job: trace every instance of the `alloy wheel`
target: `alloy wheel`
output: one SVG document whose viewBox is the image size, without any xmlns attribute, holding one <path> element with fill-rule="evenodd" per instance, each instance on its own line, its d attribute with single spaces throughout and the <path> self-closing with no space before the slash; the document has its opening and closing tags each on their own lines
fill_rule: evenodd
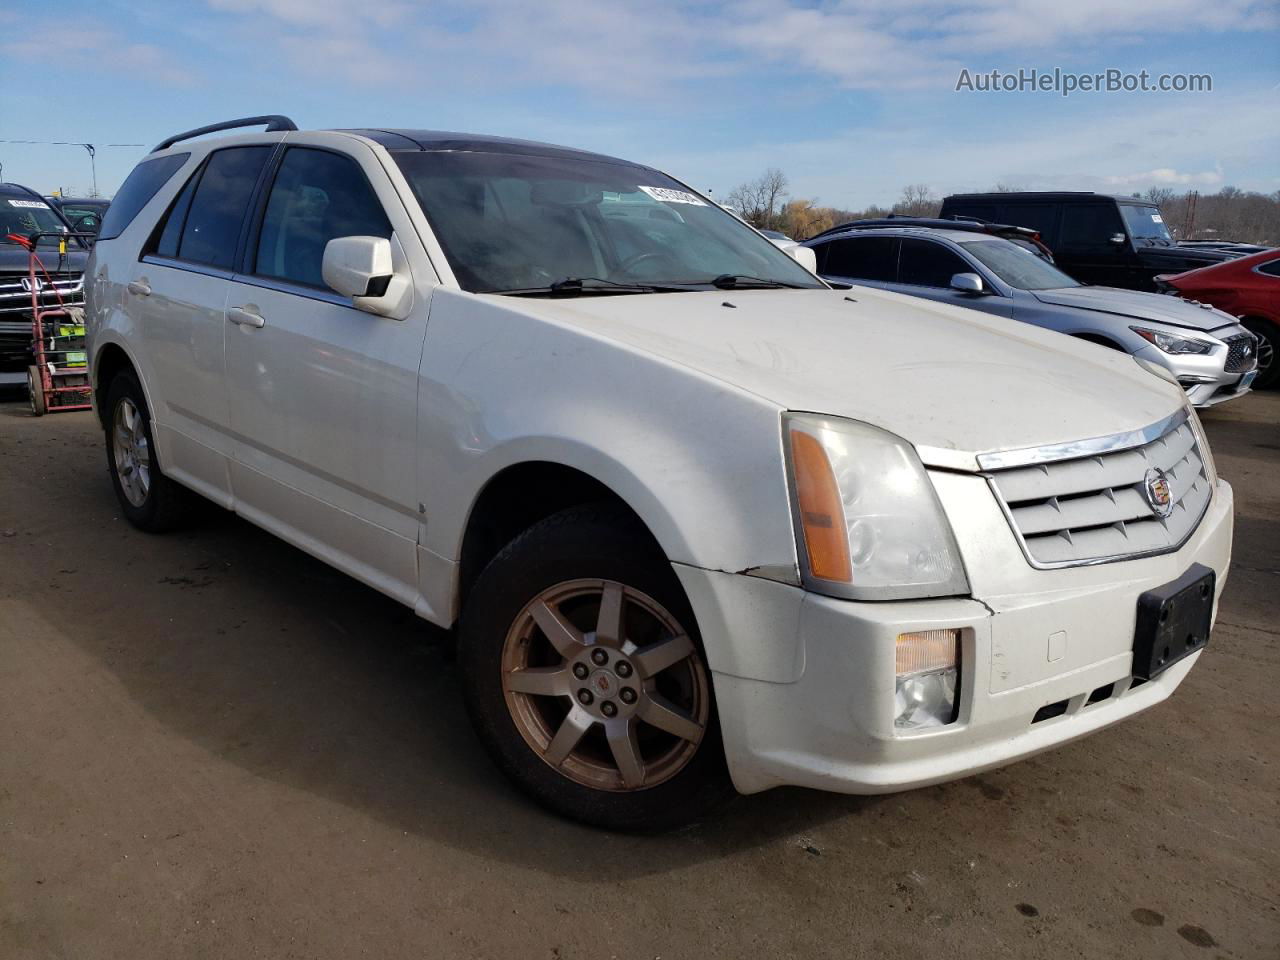
<svg viewBox="0 0 1280 960">
<path fill-rule="evenodd" d="M 518 614 L 505 639 L 502 656 L 503 690 L 508 711 L 525 741 L 542 760 L 576 783 L 598 790 L 632 791 L 650 788 L 673 777 L 692 760 L 705 733 L 710 711 L 710 687 L 697 645 L 669 611 L 646 594 L 613 580 L 575 580 L 555 585 L 539 594 Z"/>
<path fill-rule="evenodd" d="M 131 399 L 124 397 L 118 402 L 113 416 L 112 447 L 115 466 L 121 487 L 129 503 L 135 507 L 144 507 L 150 490 L 151 480 L 151 454 L 142 416 Z"/>
</svg>

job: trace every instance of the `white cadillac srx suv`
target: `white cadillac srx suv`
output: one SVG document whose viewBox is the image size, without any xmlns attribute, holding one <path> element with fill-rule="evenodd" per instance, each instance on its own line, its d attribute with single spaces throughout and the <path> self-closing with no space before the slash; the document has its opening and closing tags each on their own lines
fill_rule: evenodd
<svg viewBox="0 0 1280 960">
<path fill-rule="evenodd" d="M 568 816 L 618 829 L 665 828 L 697 817 L 728 796 L 792 784 L 853 793 L 888 792 L 972 774 L 1083 736 L 1163 701 L 1183 679 L 1205 646 L 1230 558 L 1233 500 L 1181 390 L 1120 353 L 976 312 L 869 288 L 831 289 L 761 235 L 675 179 L 643 165 L 542 143 L 418 130 L 299 131 L 286 117 L 255 117 L 169 138 L 133 170 L 109 209 L 86 273 L 92 374 L 113 483 L 128 520 L 150 532 L 173 527 L 194 491 L 455 630 L 469 711 L 492 758 L 532 798 Z M 197 139 L 197 135 L 263 124 L 267 132 Z"/>
</svg>

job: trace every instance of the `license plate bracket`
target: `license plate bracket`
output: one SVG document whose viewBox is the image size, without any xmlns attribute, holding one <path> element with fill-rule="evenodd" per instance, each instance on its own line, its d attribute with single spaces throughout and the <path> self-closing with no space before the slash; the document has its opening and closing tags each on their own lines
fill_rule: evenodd
<svg viewBox="0 0 1280 960">
<path fill-rule="evenodd" d="M 1201 564 L 1193 564 L 1181 577 L 1169 583 L 1145 592 L 1139 597 L 1133 651 L 1133 676 L 1145 680 L 1153 679 L 1174 664 L 1202 649 L 1208 642 L 1212 617 L 1216 584 L 1216 571 Z"/>
</svg>

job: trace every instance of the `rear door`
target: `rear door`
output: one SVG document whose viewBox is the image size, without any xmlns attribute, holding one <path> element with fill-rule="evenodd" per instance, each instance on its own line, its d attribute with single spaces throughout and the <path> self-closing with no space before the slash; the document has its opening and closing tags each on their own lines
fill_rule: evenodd
<svg viewBox="0 0 1280 960">
<path fill-rule="evenodd" d="M 968 261 L 945 244 L 933 239 L 906 237 L 900 240 L 898 282 L 888 287 L 899 292 L 1008 318 L 1012 316 L 1012 299 L 1002 296 L 992 283 L 986 272 Z M 989 294 L 973 294 L 951 289 L 951 277 L 959 273 L 971 273 L 980 276 Z"/>
<path fill-rule="evenodd" d="M 157 444 L 165 470 L 219 502 L 229 506 L 226 459 L 230 452 L 229 415 L 224 378 L 224 316 L 229 282 L 250 201 L 274 148 L 270 143 L 214 150 L 183 187 L 150 237 L 128 285 L 127 306 L 145 355 L 143 359 Z"/>
<path fill-rule="evenodd" d="M 231 470 L 238 512 L 391 595 L 412 604 L 417 597 L 416 548 L 418 536 L 416 426 L 418 371 L 426 328 L 424 308 L 401 321 L 360 311 L 324 284 L 320 266 L 327 241 L 344 236 L 391 237 L 393 247 L 416 238 L 407 213 L 370 149 L 353 141 L 347 153 L 291 139 L 276 163 L 249 236 L 240 272 L 229 283 L 228 317 L 225 326 L 230 418 L 236 441 Z"/>
</svg>

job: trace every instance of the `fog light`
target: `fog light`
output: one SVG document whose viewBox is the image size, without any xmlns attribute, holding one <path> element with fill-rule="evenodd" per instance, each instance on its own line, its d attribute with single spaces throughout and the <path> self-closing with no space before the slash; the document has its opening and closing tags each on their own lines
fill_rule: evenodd
<svg viewBox="0 0 1280 960">
<path fill-rule="evenodd" d="M 895 727 L 913 729 L 945 725 L 954 721 L 958 714 L 958 686 L 960 650 L 960 629 L 941 629 L 900 634 L 896 641 Z"/>
</svg>

